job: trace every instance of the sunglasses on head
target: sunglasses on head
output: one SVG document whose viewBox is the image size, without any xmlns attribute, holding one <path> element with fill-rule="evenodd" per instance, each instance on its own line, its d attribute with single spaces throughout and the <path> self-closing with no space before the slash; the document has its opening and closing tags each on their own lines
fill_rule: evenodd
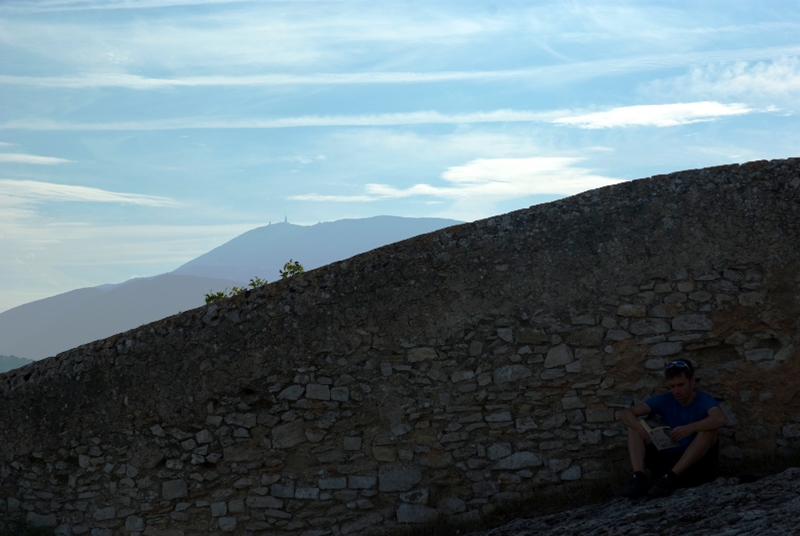
<svg viewBox="0 0 800 536">
<path fill-rule="evenodd" d="M 686 362 L 682 361 L 674 361 L 667 364 L 666 367 L 668 369 L 675 367 L 684 368 L 691 368 Z"/>
</svg>

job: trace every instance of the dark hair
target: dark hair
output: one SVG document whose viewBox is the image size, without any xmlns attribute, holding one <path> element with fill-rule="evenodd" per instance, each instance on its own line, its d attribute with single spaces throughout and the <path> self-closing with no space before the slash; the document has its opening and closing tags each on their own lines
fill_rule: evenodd
<svg viewBox="0 0 800 536">
<path fill-rule="evenodd" d="M 693 367 L 690 361 L 686 360 L 676 360 L 667 364 L 665 370 L 665 378 L 668 380 L 684 374 L 687 379 L 692 378 L 694 375 Z"/>
</svg>

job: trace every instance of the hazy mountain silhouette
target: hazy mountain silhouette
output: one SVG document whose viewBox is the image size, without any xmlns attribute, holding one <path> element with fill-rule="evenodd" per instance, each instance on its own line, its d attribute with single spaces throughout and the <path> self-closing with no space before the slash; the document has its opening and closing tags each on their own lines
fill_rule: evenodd
<svg viewBox="0 0 800 536">
<path fill-rule="evenodd" d="M 249 231 L 181 266 L 172 273 L 248 281 L 255 275 L 273 282 L 279 278 L 279 271 L 290 258 L 300 262 L 306 270 L 312 269 L 368 251 L 385 245 L 461 223 L 455 220 L 432 218 L 407 218 L 388 216 L 380 216 L 363 219 L 347 219 L 307 226 L 296 225 L 284 222 L 261 227 Z"/>
<path fill-rule="evenodd" d="M 0 355 L 0 374 L 14 369 L 22 367 L 33 362 L 32 360 L 25 359 L 14 356 L 10 356 Z"/>
<path fill-rule="evenodd" d="M 51 356 L 79 345 L 119 333 L 179 312 L 195 308 L 204 304 L 204 294 L 212 290 L 222 290 L 239 282 L 200 277 L 165 274 L 151 278 L 130 280 L 106 290 L 94 288 L 82 289 L 23 305 L 0 313 L 0 354 L 22 355 L 30 359 L 39 359 Z"/>
<path fill-rule="evenodd" d="M 205 293 L 244 284 L 255 276 L 273 281 L 279 278 L 279 270 L 290 259 L 300 261 L 307 271 L 391 243 L 460 223 L 453 220 L 426 218 L 406 218 L 383 216 L 357 220 L 345 220 L 308 226 L 280 223 L 254 229 L 183 265 L 173 272 L 150 278 L 136 279 L 117 285 L 104 285 L 76 290 L 16 307 L 0 314 L 0 355 L 13 355 L 33 359 L 48 357 L 82 344 L 128 330 L 173 314 L 203 305 Z"/>
</svg>

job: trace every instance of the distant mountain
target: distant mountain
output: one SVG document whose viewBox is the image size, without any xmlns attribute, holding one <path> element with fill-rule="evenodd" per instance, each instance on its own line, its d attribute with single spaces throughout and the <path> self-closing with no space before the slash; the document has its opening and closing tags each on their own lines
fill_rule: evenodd
<svg viewBox="0 0 800 536">
<path fill-rule="evenodd" d="M 11 350 L 12 341 L 22 339 L 40 333 L 41 327 L 50 323 L 89 300 L 104 293 L 97 288 L 82 288 L 44 299 L 25 304 L 0 313 L 0 353 L 19 353 Z"/>
<path fill-rule="evenodd" d="M 274 281 L 280 277 L 279 271 L 290 258 L 300 262 L 306 270 L 312 269 L 392 243 L 461 223 L 455 220 L 432 218 L 407 218 L 388 216 L 379 216 L 365 219 L 347 219 L 307 226 L 279 223 L 257 228 L 247 232 L 179 267 L 172 273 L 248 281 L 255 276 Z"/>
<path fill-rule="evenodd" d="M 22 355 L 35 360 L 51 356 L 79 345 L 119 333 L 179 312 L 195 308 L 204 304 L 204 294 L 210 291 L 222 290 L 241 282 L 193 276 L 165 274 L 153 278 L 135 279 L 110 287 L 81 289 L 22 305 L 0 314 L 0 354 Z"/>
<path fill-rule="evenodd" d="M 0 355 L 0 373 L 8 372 L 9 371 L 24 366 L 33 362 L 32 360 L 25 359 L 14 356 L 10 356 Z"/>
<path fill-rule="evenodd" d="M 280 278 L 279 271 L 290 258 L 301 262 L 307 271 L 391 243 L 460 223 L 454 220 L 426 218 L 406 218 L 382 216 L 367 219 L 345 220 L 308 226 L 279 223 L 251 230 L 178 268 L 174 272 L 150 278 L 131 280 L 121 284 L 80 289 L 16 307 L 0 314 L 0 354 L 22 356 L 35 360 L 54 355 L 79 345 L 110 336 L 171 315 L 204 305 L 204 293 L 246 284 L 254 275 L 272 281 Z"/>
</svg>

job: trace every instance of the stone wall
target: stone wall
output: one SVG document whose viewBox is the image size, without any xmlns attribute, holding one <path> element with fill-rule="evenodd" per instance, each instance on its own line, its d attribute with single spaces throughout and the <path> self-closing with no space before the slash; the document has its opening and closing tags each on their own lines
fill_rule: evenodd
<svg viewBox="0 0 800 536">
<path fill-rule="evenodd" d="M 404 241 L 101 341 L 92 343 L 0 376 L 0 521 L 6 529 L 25 523 L 55 528 L 57 534 L 127 535 L 268 534 L 327 535 L 377 533 L 443 516 L 471 519 L 536 487 L 606 478 L 614 462 L 624 458 L 624 428 L 615 415 L 622 408 L 661 390 L 664 360 L 683 357 L 696 363 L 699 386 L 719 399 L 732 424 L 722 434 L 722 454 L 733 459 L 749 453 L 795 452 L 800 446 L 800 356 L 800 158 L 689 171 L 626 183 Z"/>
</svg>

